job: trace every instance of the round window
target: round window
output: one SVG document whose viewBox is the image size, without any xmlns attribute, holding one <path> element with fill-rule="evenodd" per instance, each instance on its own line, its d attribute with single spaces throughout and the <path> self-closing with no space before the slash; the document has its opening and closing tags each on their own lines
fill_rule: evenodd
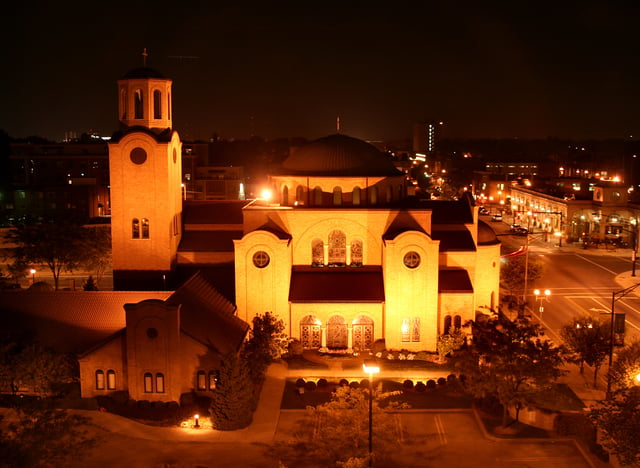
<svg viewBox="0 0 640 468">
<path fill-rule="evenodd" d="M 253 261 L 254 265 L 258 268 L 263 268 L 267 266 L 269 264 L 270 260 L 269 256 L 266 252 L 262 251 L 257 251 L 253 256 Z"/>
<path fill-rule="evenodd" d="M 147 158 L 147 154 L 146 152 L 143 148 L 137 147 L 131 151 L 130 156 L 130 160 L 135 164 L 139 165 L 143 164 L 146 160 Z"/>
<path fill-rule="evenodd" d="M 406 253 L 403 260 L 406 267 L 413 269 L 414 268 L 418 267 L 420 263 L 420 257 L 418 253 L 413 251 Z"/>
<path fill-rule="evenodd" d="M 156 338 L 158 336 L 158 332 L 157 329 L 153 328 L 148 328 L 146 332 L 147 336 L 152 339 Z"/>
</svg>

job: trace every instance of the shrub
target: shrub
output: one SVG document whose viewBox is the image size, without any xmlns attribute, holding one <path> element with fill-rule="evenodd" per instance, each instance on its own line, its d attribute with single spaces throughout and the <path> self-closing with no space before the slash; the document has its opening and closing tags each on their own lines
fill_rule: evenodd
<svg viewBox="0 0 640 468">
<path fill-rule="evenodd" d="M 116 404 L 125 404 L 129 398 L 129 392 L 125 390 L 121 391 L 116 391 L 112 393 L 110 395 L 113 400 Z"/>
<path fill-rule="evenodd" d="M 169 410 L 177 412 L 179 410 L 179 406 L 178 402 L 174 401 L 169 401 L 166 406 Z"/>
<path fill-rule="evenodd" d="M 430 354 L 428 352 L 424 351 L 420 351 L 416 353 L 415 358 L 417 360 L 429 361 Z"/>
<path fill-rule="evenodd" d="M 447 376 L 447 382 L 450 383 L 455 383 L 457 380 L 457 378 L 455 374 L 451 374 Z"/>
<path fill-rule="evenodd" d="M 298 340 L 294 339 L 289 343 L 288 348 L 288 352 L 293 355 L 296 356 L 302 355 L 304 350 L 302 343 Z"/>
<path fill-rule="evenodd" d="M 365 378 L 360 381 L 360 387 L 367 388 L 369 387 L 369 379 Z"/>
<path fill-rule="evenodd" d="M 430 380 L 427 381 L 426 387 L 429 389 L 435 389 L 436 387 L 436 383 L 435 381 L 430 379 Z"/>
<path fill-rule="evenodd" d="M 344 387 L 349 386 L 349 381 L 343 378 L 339 382 L 339 386 Z"/>
<path fill-rule="evenodd" d="M 323 378 L 322 378 L 318 380 L 317 385 L 318 388 L 325 388 L 328 384 L 327 380 Z"/>
<path fill-rule="evenodd" d="M 357 381 L 353 381 L 349 383 L 349 387 L 353 389 L 357 389 L 359 386 L 359 382 Z"/>
<path fill-rule="evenodd" d="M 379 352 L 382 352 L 386 350 L 386 342 L 384 338 L 379 339 L 375 340 L 371 348 L 371 353 L 375 355 Z"/>
<path fill-rule="evenodd" d="M 403 384 L 403 388 L 406 389 L 412 389 L 414 385 L 412 380 L 404 380 Z"/>
<path fill-rule="evenodd" d="M 305 390 L 309 391 L 313 391 L 316 390 L 317 386 L 315 382 L 313 381 L 307 381 L 304 386 Z"/>
<path fill-rule="evenodd" d="M 179 402 L 180 406 L 190 406 L 194 404 L 195 402 L 195 393 L 191 392 L 187 392 L 189 393 L 185 393 L 181 394 Z"/>
<path fill-rule="evenodd" d="M 426 389 L 426 385 L 422 382 L 417 382 L 414 387 L 417 392 L 424 392 Z"/>
<path fill-rule="evenodd" d="M 446 386 L 447 382 L 447 380 L 443 377 L 441 377 L 437 379 L 437 384 L 440 386 Z"/>
<path fill-rule="evenodd" d="M 295 384 L 298 388 L 306 386 L 305 385 L 305 380 L 301 378 L 297 379 Z"/>
<path fill-rule="evenodd" d="M 151 404 L 149 400 L 138 400 L 137 405 L 140 408 L 150 408 L 151 406 Z"/>
</svg>

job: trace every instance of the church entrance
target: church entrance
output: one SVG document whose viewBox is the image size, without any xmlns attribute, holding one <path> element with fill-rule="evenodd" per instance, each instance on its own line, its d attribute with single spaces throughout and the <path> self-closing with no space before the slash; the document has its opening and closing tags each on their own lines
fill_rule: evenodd
<svg viewBox="0 0 640 468">
<path fill-rule="evenodd" d="M 314 316 L 310 315 L 303 318 L 300 323 L 300 335 L 303 348 L 307 349 L 320 348 L 322 344 L 321 321 Z"/>
<path fill-rule="evenodd" d="M 374 333 L 374 323 L 371 318 L 364 316 L 358 316 L 353 322 L 352 337 L 353 335 L 353 348 L 360 350 L 367 350 L 372 348 Z"/>
<path fill-rule="evenodd" d="M 336 315 L 330 318 L 327 327 L 327 348 L 334 349 L 346 349 L 348 346 L 348 331 L 345 319 L 342 316 Z"/>
</svg>

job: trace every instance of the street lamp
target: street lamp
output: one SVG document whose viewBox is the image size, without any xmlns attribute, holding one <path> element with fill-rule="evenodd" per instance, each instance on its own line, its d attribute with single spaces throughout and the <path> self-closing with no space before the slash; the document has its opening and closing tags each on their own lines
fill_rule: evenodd
<svg viewBox="0 0 640 468">
<path fill-rule="evenodd" d="M 551 294 L 551 292 L 548 288 L 543 291 L 539 290 L 540 289 L 535 289 L 533 292 L 535 296 L 536 300 L 536 302 L 540 301 L 538 310 L 539 312 L 539 317 L 541 325 L 542 323 L 542 316 L 544 309 L 544 308 L 542 304 L 543 299 L 548 301 Z"/>
<path fill-rule="evenodd" d="M 36 270 L 32 268 L 31 270 L 30 268 L 30 273 L 32 276 L 32 284 L 35 284 L 35 278 Z"/>
<path fill-rule="evenodd" d="M 199 414 L 195 414 L 194 417 L 194 428 L 200 428 L 199 419 Z"/>
<path fill-rule="evenodd" d="M 372 423 L 373 419 L 373 404 L 372 406 L 373 398 L 373 374 L 376 374 L 380 372 L 380 369 L 375 360 L 365 360 L 363 364 L 363 368 L 364 372 L 369 374 L 369 467 L 373 466 L 372 462 L 373 452 L 373 441 L 372 437 L 373 427 Z"/>
</svg>

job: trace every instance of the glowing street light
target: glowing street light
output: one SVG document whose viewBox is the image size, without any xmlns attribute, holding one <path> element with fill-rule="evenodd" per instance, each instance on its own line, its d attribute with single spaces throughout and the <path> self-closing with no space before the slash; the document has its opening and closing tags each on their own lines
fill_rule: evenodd
<svg viewBox="0 0 640 468">
<path fill-rule="evenodd" d="M 538 299 L 540 301 L 538 310 L 539 314 L 540 323 L 542 323 L 542 316 L 544 309 L 544 308 L 542 304 L 543 299 L 548 301 L 550 296 L 551 296 L 551 292 L 548 288 L 543 291 L 539 290 L 540 289 L 535 289 L 533 292 L 535 296 L 536 300 L 537 303 Z"/>
<path fill-rule="evenodd" d="M 30 273 L 32 276 L 32 284 L 35 284 L 35 278 L 36 270 L 32 268 L 31 270 L 30 268 Z"/>
<path fill-rule="evenodd" d="M 381 371 L 375 360 L 365 360 L 363 364 L 363 371 L 369 375 L 369 467 L 372 467 L 373 447 L 372 432 L 373 428 L 372 424 L 373 408 L 372 404 L 373 400 L 373 374 L 377 374 Z"/>
<path fill-rule="evenodd" d="M 195 414 L 194 417 L 194 428 L 200 428 L 199 421 L 199 414 Z"/>
</svg>

